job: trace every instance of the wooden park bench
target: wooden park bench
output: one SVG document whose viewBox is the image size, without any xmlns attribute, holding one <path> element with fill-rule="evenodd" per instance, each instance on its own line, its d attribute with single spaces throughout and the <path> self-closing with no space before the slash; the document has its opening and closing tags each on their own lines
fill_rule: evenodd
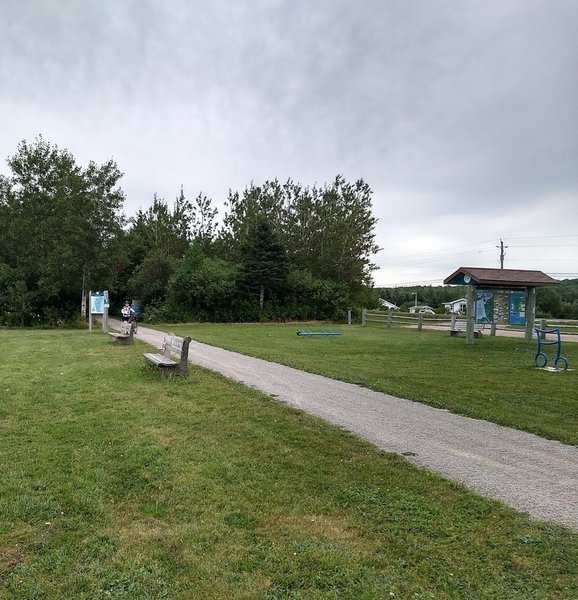
<svg viewBox="0 0 578 600">
<path fill-rule="evenodd" d="M 450 336 L 455 337 L 465 337 L 467 332 L 467 320 L 456 320 L 452 327 L 450 331 Z M 474 323 L 474 337 L 481 337 L 484 325 L 479 323 Z"/>
<path fill-rule="evenodd" d="M 109 332 L 109 335 L 113 343 L 122 344 L 133 344 L 136 327 L 136 323 L 133 321 L 130 326 L 130 330 L 127 332 L 122 330 L 120 333 L 114 332 Z"/>
<path fill-rule="evenodd" d="M 179 376 L 188 377 L 188 354 L 191 337 L 182 338 L 169 333 L 164 339 L 163 350 L 163 354 L 147 353 L 144 354 L 145 361 L 152 366 L 158 368 L 161 373 L 166 376 Z"/>
</svg>

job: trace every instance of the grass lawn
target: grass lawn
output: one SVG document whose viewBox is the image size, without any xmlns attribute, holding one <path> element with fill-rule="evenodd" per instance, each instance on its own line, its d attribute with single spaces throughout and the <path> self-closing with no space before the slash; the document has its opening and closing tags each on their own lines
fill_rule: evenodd
<svg viewBox="0 0 578 600">
<path fill-rule="evenodd" d="M 192 368 L 190 379 L 166 380 L 143 365 L 144 345 L 114 346 L 100 333 L 77 331 L 5 331 L 0 331 L 2 358 L 0 365 L 0 598 L 21 599 L 332 599 L 401 599 L 542 600 L 578 598 L 578 536 L 561 527 L 534 522 L 496 502 L 484 499 L 433 474 L 415 468 L 400 457 L 381 452 L 369 444 L 260 393 L 203 370 Z M 328 349 L 338 364 L 337 344 L 351 343 L 358 336 L 360 353 L 370 333 L 350 330 L 343 338 L 299 341 L 305 349 L 317 348 L 318 363 L 329 364 Z M 274 347 L 290 344 L 289 338 L 279 334 Z M 243 344 L 243 328 L 230 328 Z M 505 345 L 500 355 L 509 357 L 514 346 Z M 407 349 L 402 334 L 397 342 Z"/>
<path fill-rule="evenodd" d="M 553 373 L 538 370 L 533 366 L 537 342 L 529 344 L 522 339 L 485 336 L 476 340 L 474 346 L 466 346 L 464 338 L 450 338 L 448 332 L 379 327 L 335 326 L 331 328 L 344 334 L 338 337 L 302 337 L 295 335 L 301 325 L 246 325 L 188 324 L 184 325 L 166 325 L 159 328 L 189 335 L 196 340 L 363 386 L 379 391 L 531 432 L 546 438 L 559 440 L 568 444 L 578 444 L 578 370 Z M 578 369 L 578 343 L 562 342 L 562 353 L 568 358 L 571 369 Z M 308 325 L 309 330 L 322 330 L 323 326 Z M 545 348 L 552 359 L 554 346 Z"/>
</svg>

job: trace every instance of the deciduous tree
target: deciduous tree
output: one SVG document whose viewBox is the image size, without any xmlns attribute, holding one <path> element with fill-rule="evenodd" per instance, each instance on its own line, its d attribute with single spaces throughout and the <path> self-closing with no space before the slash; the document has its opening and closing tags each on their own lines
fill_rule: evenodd
<svg viewBox="0 0 578 600">
<path fill-rule="evenodd" d="M 266 182 L 260 186 L 252 184 L 241 195 L 237 192 L 230 192 L 220 238 L 230 257 L 238 256 L 241 241 L 259 217 L 265 215 L 285 245 L 290 259 L 299 267 L 307 270 L 319 278 L 345 284 L 350 292 L 355 295 L 371 282 L 371 272 L 375 268 L 370 259 L 379 249 L 375 241 L 375 227 L 377 220 L 372 214 L 371 189 L 362 179 L 350 184 L 340 175 L 329 185 L 310 188 L 290 180 L 282 185 L 276 180 Z"/>
<path fill-rule="evenodd" d="M 33 143 L 21 142 L 15 155 L 7 159 L 11 174 L 2 181 L 2 234 L 4 241 L 0 246 L 0 260 L 22 273 L 25 278 L 24 283 L 37 305 L 60 306 L 64 312 L 73 304 L 78 306 L 83 282 L 88 287 L 98 288 L 108 283 L 114 258 L 110 251 L 111 245 L 121 228 L 123 221 L 122 208 L 124 195 L 118 184 L 122 174 L 112 159 L 99 166 L 91 161 L 86 168 L 79 167 L 69 150 L 62 150 L 38 137 Z"/>
</svg>

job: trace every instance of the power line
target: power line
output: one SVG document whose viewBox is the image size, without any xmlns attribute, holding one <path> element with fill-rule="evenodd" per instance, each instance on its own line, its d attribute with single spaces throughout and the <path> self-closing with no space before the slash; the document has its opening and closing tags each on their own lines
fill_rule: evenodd
<svg viewBox="0 0 578 600">
<path fill-rule="evenodd" d="M 384 284 L 376 284 L 376 287 L 384 288 L 395 287 L 415 286 L 418 285 L 425 285 L 433 283 L 443 282 L 444 277 L 436 279 L 407 282 L 398 283 Z"/>
<path fill-rule="evenodd" d="M 475 246 L 484 246 L 493 242 L 493 240 L 485 240 L 467 244 L 445 248 L 439 250 L 422 252 L 408 255 L 394 256 L 388 257 L 395 260 L 411 259 L 420 257 L 420 260 L 431 260 L 439 258 L 448 258 L 452 256 L 457 256 L 452 251 Z M 515 240 L 548 239 L 552 239 L 572 237 L 578 237 L 578 234 L 565 234 L 561 235 L 541 236 L 513 237 L 506 237 L 505 240 L 509 242 Z M 516 245 L 511 247 L 557 247 L 559 246 L 539 246 L 537 245 L 521 246 Z M 489 251 L 483 248 L 477 252 L 486 252 Z M 560 247 L 574 247 L 574 245 L 569 246 L 565 245 Z M 464 255 L 469 254 L 466 252 L 458 255 Z M 452 254 L 447 254 L 449 252 Z"/>
<path fill-rule="evenodd" d="M 548 258 L 544 258 L 530 260 L 528 259 L 516 259 L 516 263 L 539 263 L 556 262 L 554 263 L 567 262 L 575 263 L 578 262 L 574 259 L 570 259 Z"/>
<path fill-rule="evenodd" d="M 405 266 L 408 265 L 415 265 L 439 262 L 457 257 L 467 256 L 491 252 L 495 252 L 493 248 L 486 248 L 476 251 L 469 251 L 457 253 L 446 254 L 434 257 L 414 260 L 399 261 L 397 257 L 383 257 L 395 261 L 395 265 Z M 417 254 L 412 256 L 418 256 Z"/>
<path fill-rule="evenodd" d="M 500 246 L 488 247 L 483 247 L 477 250 L 473 250 L 461 252 L 456 252 L 441 254 L 441 252 L 446 252 L 452 249 L 446 249 L 434 252 L 425 252 L 418 254 L 399 256 L 389 256 L 385 255 L 379 262 L 384 265 L 401 266 L 409 266 L 430 264 L 460 257 L 470 256 L 474 257 L 480 254 L 494 252 L 494 248 L 500 248 L 500 254 L 499 258 L 502 270 L 504 268 L 503 262 L 506 255 L 505 248 L 576 248 L 577 246 L 573 245 L 504 245 L 504 241 L 500 240 Z M 455 249 L 465 248 L 472 245 L 455 246 Z M 558 259 L 565 262 L 568 259 Z M 530 262 L 536 262 L 535 260 Z"/>
<path fill-rule="evenodd" d="M 536 236 L 520 237 L 506 238 L 509 240 L 516 240 L 537 239 L 546 239 L 555 238 L 574 237 L 578 237 L 578 234 L 562 234 L 562 235 L 540 236 Z"/>
<path fill-rule="evenodd" d="M 434 251 L 422 252 L 415 254 L 396 256 L 392 258 L 399 259 L 412 258 L 420 256 L 424 256 L 435 255 L 441 253 L 451 252 L 451 251 L 474 246 L 479 246 L 487 244 L 493 243 L 493 240 L 483 241 L 446 248 Z"/>
<path fill-rule="evenodd" d="M 578 245 L 570 244 L 561 244 L 563 245 L 558 244 L 554 245 L 552 244 L 549 244 L 545 245 L 512 245 L 509 247 L 514 248 L 578 248 Z"/>
</svg>

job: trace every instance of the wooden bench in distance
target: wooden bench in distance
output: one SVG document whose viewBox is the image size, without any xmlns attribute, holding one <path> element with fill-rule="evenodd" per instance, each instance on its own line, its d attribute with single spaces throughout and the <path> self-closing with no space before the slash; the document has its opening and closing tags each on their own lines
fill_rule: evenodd
<svg viewBox="0 0 578 600">
<path fill-rule="evenodd" d="M 144 354 L 145 361 L 149 364 L 159 369 L 162 374 L 166 376 L 179 376 L 188 377 L 188 354 L 191 337 L 183 338 L 170 334 L 164 337 L 164 350 L 163 354 L 147 353 Z"/>
<path fill-rule="evenodd" d="M 462 337 L 466 337 L 467 327 L 467 321 L 463 320 L 456 320 L 450 332 L 450 336 Z M 482 335 L 483 324 L 476 323 L 474 326 L 474 337 L 478 337 Z"/>
<path fill-rule="evenodd" d="M 122 344 L 134 344 L 134 336 L 136 327 L 136 323 L 132 322 L 130 327 L 130 331 L 127 333 L 123 333 L 109 332 L 109 335 L 113 343 Z"/>
</svg>

